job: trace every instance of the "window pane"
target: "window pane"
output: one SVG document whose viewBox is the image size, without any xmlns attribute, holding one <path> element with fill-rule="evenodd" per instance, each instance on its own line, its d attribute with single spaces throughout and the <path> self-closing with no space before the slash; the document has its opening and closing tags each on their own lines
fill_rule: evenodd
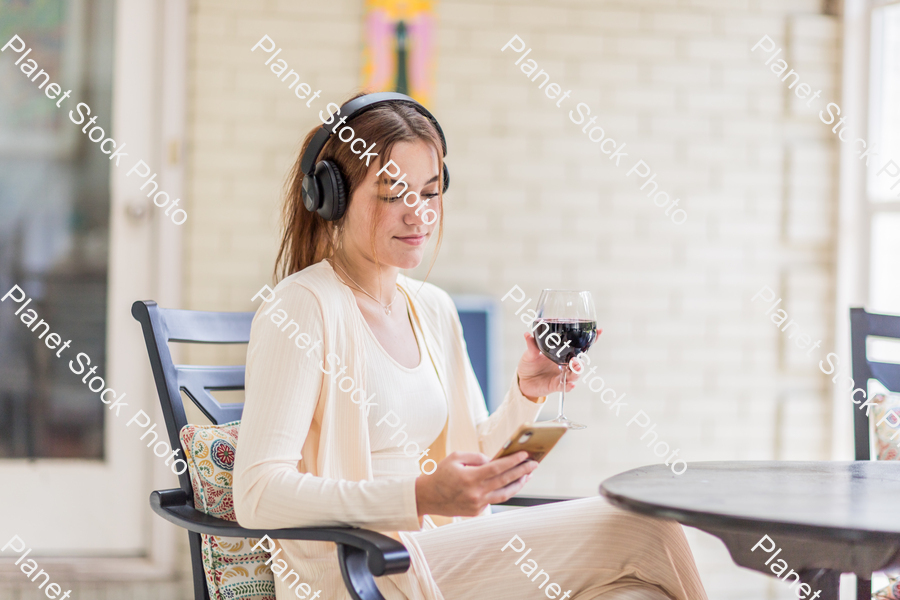
<svg viewBox="0 0 900 600">
<path fill-rule="evenodd" d="M 870 120 L 869 146 L 876 143 L 875 156 L 868 169 L 868 183 L 869 197 L 876 201 L 899 201 L 900 186 L 890 189 L 900 178 L 889 176 L 888 172 L 876 175 L 890 158 L 900 165 L 900 5 L 892 5 L 873 11 L 872 32 Z"/>
<path fill-rule="evenodd" d="M 871 248 L 871 268 L 870 301 L 867 310 L 874 312 L 896 313 L 900 315 L 900 213 L 878 213 L 873 216 L 872 223 Z"/>
<path fill-rule="evenodd" d="M 109 224 L 109 159 L 68 116 L 80 101 L 87 104 L 105 132 L 110 132 L 113 16 L 113 1 L 91 0 L 75 3 L 56 0 L 33 2 L 0 0 L 0 39 L 5 43 L 17 34 L 27 47 L 16 55 L 11 46 L 0 57 L 0 296 L 18 284 L 32 301 L 26 307 L 10 298 L 0 304 L 0 458 L 41 457 L 70 458 L 103 458 L 103 404 L 69 368 L 69 361 L 84 352 L 101 375 L 105 370 L 107 267 Z M 66 351 L 49 349 L 43 339 L 53 332 L 72 343 Z M 52 82 L 73 93 L 66 99 L 51 99 L 45 92 Z M 38 317 L 29 325 L 32 309 Z"/>
<path fill-rule="evenodd" d="M 900 364 L 900 340 L 889 338 L 884 338 L 869 336 L 866 341 L 868 359 L 874 361 Z"/>
</svg>

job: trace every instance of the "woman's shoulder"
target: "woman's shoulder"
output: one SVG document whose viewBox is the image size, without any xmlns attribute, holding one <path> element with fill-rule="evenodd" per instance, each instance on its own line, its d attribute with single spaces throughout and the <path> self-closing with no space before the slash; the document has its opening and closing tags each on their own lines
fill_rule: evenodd
<svg viewBox="0 0 900 600">
<path fill-rule="evenodd" d="M 322 304 L 333 303 L 340 295 L 340 287 L 329 264 L 324 260 L 307 267 L 284 278 L 274 287 L 274 294 L 278 297 L 284 296 L 297 300 L 304 299 Z"/>
<path fill-rule="evenodd" d="M 296 313 L 302 318 L 312 318 L 321 320 L 323 311 L 322 307 L 327 305 L 335 299 L 329 295 L 334 293 L 333 277 L 329 278 L 327 263 L 316 263 L 300 271 L 294 273 L 283 278 L 271 289 L 271 293 L 264 296 L 262 305 L 257 309 L 257 317 L 261 312 L 266 314 L 280 310 L 289 314 Z"/>
<path fill-rule="evenodd" d="M 449 318 L 451 321 L 458 317 L 455 305 L 449 293 L 436 285 L 400 274 L 397 280 L 405 289 L 421 311 L 435 322 L 443 321 Z"/>
<path fill-rule="evenodd" d="M 334 279 L 330 267 L 327 261 L 323 260 L 285 277 L 279 281 L 275 288 L 276 291 L 280 289 L 289 290 L 293 290 L 295 294 L 297 288 L 304 288 L 311 291 L 315 291 L 318 288 L 326 285 Z"/>
</svg>

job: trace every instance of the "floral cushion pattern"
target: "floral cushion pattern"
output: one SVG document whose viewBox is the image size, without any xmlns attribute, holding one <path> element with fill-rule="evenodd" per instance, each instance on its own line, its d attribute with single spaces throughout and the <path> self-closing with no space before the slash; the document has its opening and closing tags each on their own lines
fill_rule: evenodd
<svg viewBox="0 0 900 600">
<path fill-rule="evenodd" d="M 195 508 L 206 514 L 230 521 L 236 521 L 232 492 L 232 474 L 240 423 L 240 420 L 216 426 L 200 426 L 189 424 L 181 429 L 180 438 L 187 462 L 193 490 Z M 249 538 L 231 538 L 201 534 L 204 569 L 211 600 L 275 600 L 274 574 L 265 563 L 271 557 L 267 551 L 251 549 L 260 540 Z"/>
<path fill-rule="evenodd" d="M 896 577 L 890 577 L 891 584 L 873 594 L 873 600 L 900 600 L 900 577 L 894 576 Z"/>
<path fill-rule="evenodd" d="M 892 394 L 878 394 L 872 397 L 871 401 L 874 406 L 870 419 L 874 426 L 875 431 L 874 440 L 877 460 L 900 460 L 900 428 L 894 426 L 900 423 L 900 395 Z M 888 574 L 890 584 L 874 593 L 873 600 L 900 600 L 900 575 L 892 575 Z"/>
<path fill-rule="evenodd" d="M 897 426 L 900 421 L 900 395 L 892 394 L 877 394 L 871 398 L 874 409 L 870 418 L 875 427 L 875 447 L 877 460 L 900 460 L 900 430 Z"/>
</svg>

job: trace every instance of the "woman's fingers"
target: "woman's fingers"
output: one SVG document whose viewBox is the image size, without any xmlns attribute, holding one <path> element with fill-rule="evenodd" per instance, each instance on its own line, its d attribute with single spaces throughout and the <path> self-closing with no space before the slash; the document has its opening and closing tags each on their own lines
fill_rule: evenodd
<svg viewBox="0 0 900 600">
<path fill-rule="evenodd" d="M 491 492 L 486 496 L 487 504 L 501 504 L 517 494 L 524 486 L 527 482 L 527 476 L 523 476 L 509 484 Z"/>
<path fill-rule="evenodd" d="M 576 376 L 580 376 L 584 371 L 584 363 L 576 357 L 574 357 L 568 362 L 568 367 L 571 373 Z"/>
<path fill-rule="evenodd" d="M 526 332 L 524 335 L 526 343 L 526 349 L 524 355 L 527 360 L 534 360 L 538 358 L 541 354 L 536 344 L 535 338 L 532 333 Z"/>
<path fill-rule="evenodd" d="M 505 471 L 485 482 L 489 490 L 496 490 L 505 487 L 537 469 L 537 462 L 532 460 L 528 460 L 510 469 Z"/>
<path fill-rule="evenodd" d="M 537 346 L 535 338 L 532 333 L 526 332 L 524 335 L 526 343 L 526 349 L 523 355 L 523 359 L 534 364 L 535 369 L 558 369 L 558 366 L 549 358 L 544 355 Z"/>
<path fill-rule="evenodd" d="M 527 481 L 528 475 L 536 469 L 538 463 L 528 459 L 528 452 L 521 451 L 493 461 L 482 453 L 453 452 L 441 461 L 433 476 L 418 478 L 416 482 L 416 500 L 420 514 L 440 514 L 450 516 L 475 516 L 489 504 L 502 502 L 518 492 Z"/>
<path fill-rule="evenodd" d="M 491 463 L 491 459 L 482 453 L 464 452 L 455 451 L 446 457 L 453 462 L 458 462 L 463 465 L 467 466 L 478 467 Z"/>
<path fill-rule="evenodd" d="M 511 455 L 495 460 L 491 461 L 487 464 L 482 466 L 478 474 L 481 480 L 489 480 L 523 463 L 527 460 L 529 455 L 526 451 L 520 451 Z"/>
</svg>

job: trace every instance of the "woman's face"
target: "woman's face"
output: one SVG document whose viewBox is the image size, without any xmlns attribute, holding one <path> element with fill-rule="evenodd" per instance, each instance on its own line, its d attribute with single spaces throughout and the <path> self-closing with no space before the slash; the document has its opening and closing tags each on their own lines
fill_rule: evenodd
<svg viewBox="0 0 900 600">
<path fill-rule="evenodd" d="M 412 142 L 395 142 L 389 157 L 399 168 L 399 175 L 395 178 L 388 175 L 397 171 L 393 166 L 376 177 L 380 168 L 377 163 L 371 166 L 362 184 L 353 192 L 345 219 L 342 244 L 345 252 L 353 256 L 363 256 L 374 263 L 371 238 L 376 206 L 381 204 L 378 220 L 375 224 L 374 241 L 379 263 L 409 270 L 419 265 L 423 259 L 425 247 L 438 223 L 440 208 L 438 194 L 442 181 L 438 169 L 438 158 L 434 148 L 425 141 L 417 140 Z M 415 194 L 409 196 L 405 204 L 404 199 L 409 192 L 416 192 L 421 198 L 417 204 Z M 400 184 L 395 182 L 402 177 L 404 172 L 406 176 Z M 435 213 L 425 213 L 425 209 L 433 209 Z M 424 224 L 423 217 L 433 222 Z M 387 185 L 379 186 L 379 180 Z"/>
</svg>

